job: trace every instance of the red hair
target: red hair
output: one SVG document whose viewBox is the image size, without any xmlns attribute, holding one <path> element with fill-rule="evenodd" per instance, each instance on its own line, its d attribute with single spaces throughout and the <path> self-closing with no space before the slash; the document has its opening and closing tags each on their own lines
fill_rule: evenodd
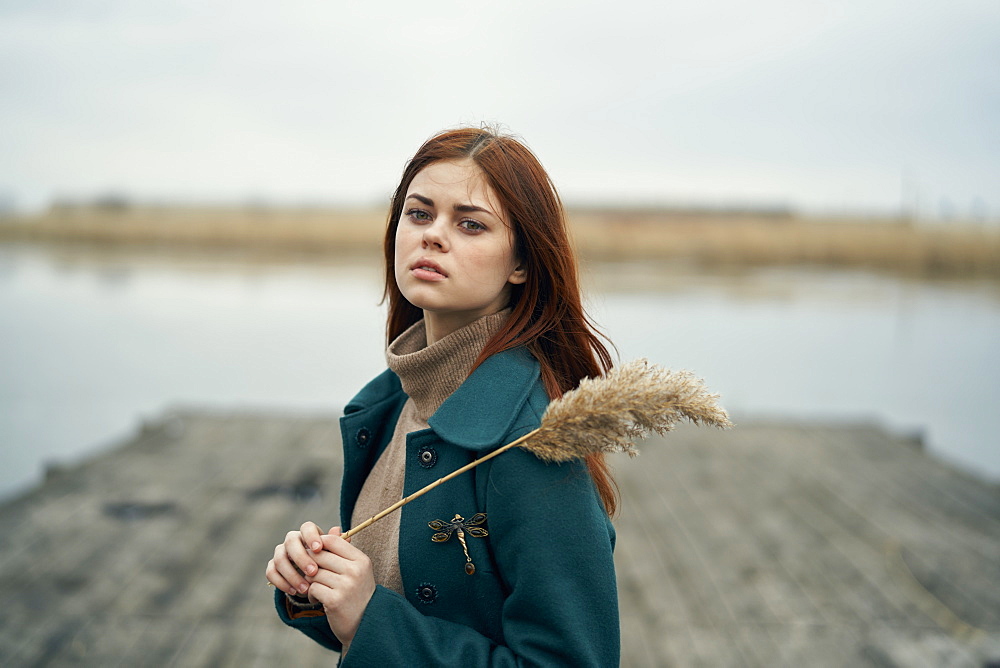
<svg viewBox="0 0 1000 668">
<path fill-rule="evenodd" d="M 553 183 L 534 154 L 518 140 L 486 129 L 466 128 L 442 132 L 425 142 L 407 164 L 391 202 L 384 242 L 386 270 L 384 297 L 388 302 L 387 338 L 390 342 L 423 316 L 423 311 L 404 298 L 395 281 L 394 270 L 396 231 L 409 185 L 420 170 L 437 161 L 470 159 L 479 167 L 502 205 L 513 236 L 518 263 L 527 271 L 524 284 L 511 285 L 510 302 L 512 313 L 501 330 L 486 345 L 476 362 L 476 366 L 494 353 L 525 345 L 540 362 L 542 380 L 551 399 L 576 387 L 581 379 L 601 375 L 612 367 L 612 359 L 582 307 L 576 259 L 569 241 L 564 209 Z M 614 516 L 619 501 L 618 489 L 603 455 L 590 455 L 586 463 L 608 514 Z"/>
</svg>

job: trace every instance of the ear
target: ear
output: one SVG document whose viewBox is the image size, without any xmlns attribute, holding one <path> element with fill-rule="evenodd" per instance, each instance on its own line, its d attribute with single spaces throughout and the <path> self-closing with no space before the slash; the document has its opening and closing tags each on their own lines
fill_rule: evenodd
<svg viewBox="0 0 1000 668">
<path fill-rule="evenodd" d="M 508 278 L 508 283 L 513 284 L 524 284 L 527 278 L 527 273 L 523 264 L 518 264 L 511 273 Z"/>
</svg>

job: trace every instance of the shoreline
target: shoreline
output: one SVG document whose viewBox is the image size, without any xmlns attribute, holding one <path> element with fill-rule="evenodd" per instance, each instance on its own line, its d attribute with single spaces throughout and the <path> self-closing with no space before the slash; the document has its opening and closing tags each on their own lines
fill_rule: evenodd
<svg viewBox="0 0 1000 668">
<path fill-rule="evenodd" d="M 888 218 L 805 217 L 783 212 L 582 208 L 567 210 L 572 238 L 584 260 L 610 261 L 671 259 L 718 267 L 798 265 L 871 268 L 905 275 L 938 276 L 1000 277 L 1000 226 L 962 222 L 928 224 Z M 384 228 L 384 211 L 368 208 L 261 208 L 125 206 L 121 207 L 75 206 L 54 208 L 40 215 L 0 218 L 0 241 L 192 248 L 228 248 L 267 253 L 311 253 L 378 251 Z"/>
</svg>

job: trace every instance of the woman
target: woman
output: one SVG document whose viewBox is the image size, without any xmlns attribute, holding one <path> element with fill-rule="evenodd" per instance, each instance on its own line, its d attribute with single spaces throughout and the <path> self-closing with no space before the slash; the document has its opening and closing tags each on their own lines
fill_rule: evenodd
<svg viewBox="0 0 1000 668">
<path fill-rule="evenodd" d="M 345 460 L 341 500 L 341 524 L 353 527 L 405 495 L 537 427 L 548 401 L 611 367 L 610 356 L 585 318 L 561 201 L 537 158 L 517 140 L 481 128 L 443 132 L 427 141 L 408 164 L 392 200 L 385 239 L 388 370 L 373 380 L 347 405 L 341 424 Z M 517 447 L 433 490 L 346 541 L 336 526 L 326 535 L 311 521 L 286 536 L 266 568 L 281 619 L 327 647 L 342 651 L 342 665 L 546 665 L 609 666 L 619 664 L 619 632 L 613 551 L 616 490 L 602 456 L 561 465 L 546 464 Z"/>
</svg>

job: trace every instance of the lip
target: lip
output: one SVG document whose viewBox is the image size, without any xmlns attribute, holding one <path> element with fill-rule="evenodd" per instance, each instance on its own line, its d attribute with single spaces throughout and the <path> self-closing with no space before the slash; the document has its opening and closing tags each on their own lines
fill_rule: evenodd
<svg viewBox="0 0 1000 668">
<path fill-rule="evenodd" d="M 439 264 L 423 256 L 413 263 L 409 269 L 421 278 L 447 278 L 448 275 Z M 425 267 L 434 271 L 429 271 Z"/>
</svg>

